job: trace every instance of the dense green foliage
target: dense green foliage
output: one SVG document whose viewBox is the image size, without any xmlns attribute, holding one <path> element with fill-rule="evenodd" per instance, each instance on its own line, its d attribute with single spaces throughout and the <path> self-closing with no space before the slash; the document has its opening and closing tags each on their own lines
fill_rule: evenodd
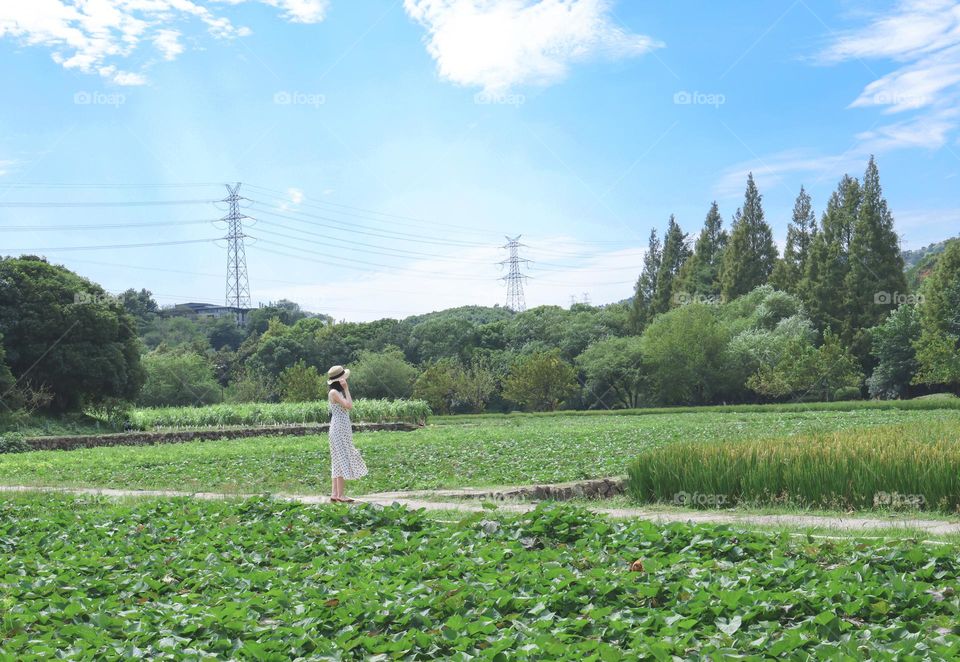
<svg viewBox="0 0 960 662">
<path fill-rule="evenodd" d="M 0 581 L 4 582 L 2 653 L 16 659 L 37 657 L 181 659 L 204 656 L 234 659 L 517 659 L 619 660 L 626 657 L 719 659 L 741 654 L 799 659 L 951 659 L 960 655 L 960 636 L 956 635 L 958 553 L 954 545 L 928 546 L 906 541 L 826 541 L 738 531 L 726 527 L 613 522 L 573 507 L 543 506 L 526 515 L 477 514 L 446 524 L 400 507 L 308 506 L 262 500 L 211 502 L 173 500 L 112 504 L 95 499 L 21 498 L 0 505 Z"/>
<path fill-rule="evenodd" d="M 915 379 L 917 383 L 943 385 L 960 392 L 960 239 L 948 243 L 933 272 L 925 282 L 922 291 L 924 302 L 921 308 L 921 334 L 916 344 L 920 369 Z"/>
<path fill-rule="evenodd" d="M 27 391 L 47 390 L 50 394 L 49 406 L 59 412 L 101 403 L 110 399 L 134 399 L 144 382 L 134 320 L 115 299 L 107 295 L 102 288 L 61 267 L 50 264 L 38 257 L 0 258 L 0 333 L 5 351 L 5 362 L 18 382 L 17 387 Z"/>
<path fill-rule="evenodd" d="M 358 433 L 353 437 L 371 473 L 350 486 L 353 494 L 382 491 L 559 482 L 624 474 L 628 464 L 644 449 L 690 440 L 720 441 L 862 429 L 885 425 L 931 425 L 940 420 L 960 426 L 959 409 L 933 409 L 943 403 L 929 402 L 930 409 L 913 411 L 891 407 L 908 403 L 880 403 L 884 408 L 857 406 L 864 403 L 840 403 L 834 411 L 771 411 L 769 407 L 753 413 L 664 412 L 660 414 L 576 413 L 462 416 L 450 417 L 411 432 Z M 270 437 L 129 447 L 104 447 L 63 452 L 34 452 L 0 457 L 0 484 L 74 485 L 148 489 L 161 488 L 212 491 L 326 493 L 330 486 L 329 451 L 326 435 L 303 437 Z"/>
<path fill-rule="evenodd" d="M 166 351 L 161 348 L 143 356 L 143 364 L 147 377 L 137 401 L 139 405 L 146 407 L 165 406 L 199 406 L 218 403 L 222 400 L 221 386 L 216 382 L 211 365 L 201 356 L 190 352 Z"/>
<path fill-rule="evenodd" d="M 733 506 L 739 504 L 786 504 L 802 507 L 819 507 L 843 510 L 879 507 L 929 509 L 951 513 L 960 510 L 960 430 L 953 421 L 928 424 L 849 430 L 806 436 L 742 440 L 720 443 L 713 441 L 688 441 L 652 449 L 641 454 L 628 468 L 630 493 L 641 501 L 664 501 L 697 507 Z"/>
</svg>

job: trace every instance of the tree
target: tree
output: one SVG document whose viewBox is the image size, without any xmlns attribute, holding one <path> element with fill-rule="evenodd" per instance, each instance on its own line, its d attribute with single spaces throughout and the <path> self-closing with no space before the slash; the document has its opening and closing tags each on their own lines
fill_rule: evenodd
<svg viewBox="0 0 960 662">
<path fill-rule="evenodd" d="M 415 398 L 425 400 L 433 412 L 442 415 L 452 413 L 459 400 L 458 391 L 460 374 L 462 368 L 457 360 L 450 357 L 431 362 L 415 381 L 413 392 Z"/>
<path fill-rule="evenodd" d="M 3 337 L 0 333 L 0 407 L 3 407 L 11 399 L 10 396 L 15 385 L 16 381 L 6 362 L 5 352 L 3 344 Z M 0 410 L 0 414 L 2 414 L 3 410 Z M 11 408 L 9 405 L 5 408 Z"/>
<path fill-rule="evenodd" d="M 577 365 L 585 376 L 585 385 L 588 391 L 587 400 L 593 400 L 593 406 L 600 405 L 607 406 L 607 401 L 625 408 L 635 408 L 641 405 L 647 383 L 643 363 L 642 341 L 640 337 L 633 336 L 622 338 L 610 338 L 598 341 L 589 346 L 577 359 Z"/>
<path fill-rule="evenodd" d="M 921 309 L 921 335 L 916 344 L 917 358 L 920 364 L 920 369 L 913 383 L 941 386 L 957 390 L 960 385 L 960 240 L 952 240 L 947 245 L 931 275 L 926 278 L 921 289 L 922 300 Z"/>
<path fill-rule="evenodd" d="M 189 351 L 170 350 L 162 347 L 143 356 L 143 365 L 146 372 L 146 380 L 138 399 L 139 405 L 149 407 L 172 406 L 199 406 L 217 403 L 223 399 L 220 385 L 216 382 L 211 365 L 205 357 Z"/>
<path fill-rule="evenodd" d="M 315 366 L 307 365 L 304 361 L 300 360 L 293 365 L 283 370 L 278 379 L 278 385 L 282 400 L 286 402 L 309 402 L 319 400 L 324 389 L 325 383 Z"/>
<path fill-rule="evenodd" d="M 538 411 L 555 410 L 562 401 L 573 394 L 577 387 L 575 370 L 561 359 L 559 349 L 544 352 L 536 352 L 519 358 L 511 367 L 509 374 L 504 382 L 504 397 L 526 409 Z"/>
<path fill-rule="evenodd" d="M 659 267 L 657 273 L 655 290 L 650 309 L 653 315 L 665 312 L 673 306 L 677 280 L 683 266 L 691 253 L 686 245 L 686 235 L 677 224 L 672 214 L 669 220 Z"/>
<path fill-rule="evenodd" d="M 827 330 L 824 335 L 823 345 L 816 349 L 804 339 L 798 338 L 793 341 L 775 366 L 764 365 L 747 382 L 748 387 L 762 395 L 777 399 L 792 396 L 800 400 L 833 401 L 843 389 L 859 389 L 863 382 L 863 375 L 856 360 L 841 344 L 838 336 Z"/>
<path fill-rule="evenodd" d="M 308 316 L 296 303 L 284 299 L 277 302 L 251 310 L 246 316 L 246 329 L 249 334 L 255 333 L 262 334 L 268 326 L 271 319 L 276 318 L 289 327 Z M 332 319 L 324 315 L 324 322 L 332 324 Z"/>
<path fill-rule="evenodd" d="M 716 201 L 714 201 L 708 212 L 702 229 L 695 243 L 693 254 L 683 265 L 678 283 L 678 291 L 693 300 L 705 297 L 718 297 L 721 289 L 720 276 L 724 249 L 728 240 L 727 232 L 722 228 L 722 221 Z"/>
<path fill-rule="evenodd" d="M 777 257 L 777 251 L 769 225 L 765 222 L 761 196 L 750 173 L 748 177 L 743 206 L 734 215 L 729 243 L 724 253 L 721 280 L 721 288 L 724 298 L 729 301 L 767 282 L 774 267 Z"/>
<path fill-rule="evenodd" d="M 662 251 L 656 229 L 652 229 L 649 238 L 647 251 L 645 252 L 642 271 L 638 278 L 635 288 L 630 317 L 634 331 L 639 333 L 649 324 L 653 316 L 651 308 L 656 289 L 657 277 L 660 267 Z"/>
<path fill-rule="evenodd" d="M 845 278 L 846 308 L 843 330 L 843 339 L 863 363 L 870 360 L 870 340 L 867 330 L 881 322 L 890 311 L 890 303 L 908 290 L 898 238 L 893 227 L 893 218 L 882 195 L 877 166 L 871 155 L 864 178 L 856 219 L 850 241 L 849 256 L 849 270 Z"/>
<path fill-rule="evenodd" d="M 909 387 L 919 368 L 915 345 L 921 334 L 920 314 L 915 306 L 904 304 L 889 314 L 881 324 L 869 330 L 869 335 L 871 342 L 871 353 L 876 361 L 876 366 L 867 382 L 870 397 L 885 399 L 900 398 L 908 395 Z"/>
<path fill-rule="evenodd" d="M 351 379 L 354 391 L 366 398 L 400 399 L 410 397 L 417 374 L 416 368 L 405 360 L 404 352 L 397 347 L 389 346 L 381 352 L 361 351 L 354 366 Z"/>
<path fill-rule="evenodd" d="M 120 300 L 124 308 L 136 320 L 138 332 L 142 335 L 159 313 L 159 307 L 157 303 L 153 298 L 151 292 L 143 288 L 139 292 L 132 288 L 123 292 L 120 296 Z"/>
<path fill-rule="evenodd" d="M 223 317 L 206 319 L 201 322 L 200 327 L 206 333 L 210 346 L 215 350 L 226 348 L 234 351 L 238 349 L 246 336 L 244 329 L 238 325 L 233 315 Z"/>
<path fill-rule="evenodd" d="M 730 335 L 718 319 L 717 307 L 695 302 L 674 309 L 657 317 L 644 332 L 642 338 L 643 359 L 649 373 L 651 393 L 655 400 L 663 404 L 702 404 L 709 403 L 726 391 L 728 386 L 724 366 L 724 351 Z"/>
<path fill-rule="evenodd" d="M 796 199 L 791 220 L 788 226 L 786 242 L 783 256 L 776 264 L 770 278 L 770 282 L 775 288 L 791 293 L 796 293 L 806 270 L 813 240 L 817 232 L 816 218 L 812 208 L 811 198 L 802 185 L 800 191 Z"/>
<path fill-rule="evenodd" d="M 860 203 L 861 193 L 859 182 L 845 174 L 830 198 L 821 220 L 820 230 L 813 239 L 804 277 L 799 287 L 800 294 L 816 328 L 821 332 L 828 329 L 837 334 L 842 333 L 846 314 L 846 299 L 843 295 L 849 270 L 849 257 L 850 243 Z"/>
<path fill-rule="evenodd" d="M 62 267 L 49 264 L 41 258 L 26 256 L 0 259 L 0 320 L 7 365 L 22 387 L 37 390 L 47 387 L 52 395 L 50 407 L 57 411 L 76 410 L 114 400 L 134 400 L 146 376 L 140 362 L 140 345 L 136 335 L 136 322 L 117 301 L 99 286 Z"/>
</svg>

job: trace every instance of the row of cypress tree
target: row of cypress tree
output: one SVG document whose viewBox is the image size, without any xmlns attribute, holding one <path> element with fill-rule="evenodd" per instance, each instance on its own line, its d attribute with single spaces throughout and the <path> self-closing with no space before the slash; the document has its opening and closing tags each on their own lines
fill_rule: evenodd
<svg viewBox="0 0 960 662">
<path fill-rule="evenodd" d="M 809 194 L 802 186 L 795 202 L 782 257 L 778 253 L 771 228 L 765 218 L 761 195 L 751 173 L 748 177 L 743 204 L 734 214 L 729 232 L 725 228 L 716 202 L 712 203 L 691 251 L 687 235 L 671 215 L 662 243 L 655 229 L 651 231 L 648 248 L 633 299 L 632 322 L 637 332 L 642 331 L 655 316 L 683 303 L 694 301 L 711 302 L 730 301 L 766 283 L 799 297 L 819 333 L 832 332 L 866 367 L 871 364 L 870 341 L 867 330 L 882 322 L 908 290 L 898 238 L 893 228 L 893 217 L 884 198 L 876 162 L 871 155 L 862 182 L 845 174 L 832 194 L 818 223 Z"/>
</svg>

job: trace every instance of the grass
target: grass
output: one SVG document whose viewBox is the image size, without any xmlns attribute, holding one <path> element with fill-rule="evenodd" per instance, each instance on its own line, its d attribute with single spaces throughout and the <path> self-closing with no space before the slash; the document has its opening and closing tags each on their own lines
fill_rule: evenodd
<svg viewBox="0 0 960 662">
<path fill-rule="evenodd" d="M 960 551 L 956 545 L 926 546 L 910 541 L 851 541 L 736 531 L 728 527 L 611 521 L 568 506 L 545 506 L 521 517 L 488 512 L 445 522 L 399 508 L 307 506 L 258 499 L 238 501 L 147 500 L 117 504 L 103 500 L 46 496 L 0 500 L 0 656 L 12 659 L 116 659 L 122 657 L 165 659 L 491 659 L 619 660 L 625 657 L 725 659 L 740 653 L 754 659 L 956 659 L 960 654 L 956 590 Z"/>
<path fill-rule="evenodd" d="M 629 492 L 638 501 L 671 502 L 698 507 L 732 506 L 738 504 L 787 504 L 803 508 L 869 509 L 878 506 L 892 508 L 927 509 L 953 513 L 960 510 L 960 428 L 955 421 L 944 421 L 837 431 L 770 439 L 743 439 L 721 444 L 705 441 L 687 441 L 642 452 L 629 468 Z"/>
<path fill-rule="evenodd" d="M 643 450 L 696 440 L 725 441 L 776 435 L 795 435 L 897 424 L 919 427 L 939 422 L 960 425 L 960 410 L 905 411 L 892 409 L 819 412 L 766 413 L 691 413 L 682 415 L 509 417 L 488 418 L 481 424 L 473 422 L 433 424 L 412 432 L 374 432 L 353 436 L 371 471 L 368 477 L 348 484 L 351 494 L 408 489 L 426 489 L 559 482 L 624 474 L 627 466 Z M 326 435 L 303 437 L 265 437 L 239 440 L 195 442 L 137 447 L 106 447 L 68 451 L 45 451 L 0 455 L 0 484 L 50 485 L 241 492 L 283 491 L 293 493 L 315 494 L 329 492 L 329 451 Z"/>
</svg>

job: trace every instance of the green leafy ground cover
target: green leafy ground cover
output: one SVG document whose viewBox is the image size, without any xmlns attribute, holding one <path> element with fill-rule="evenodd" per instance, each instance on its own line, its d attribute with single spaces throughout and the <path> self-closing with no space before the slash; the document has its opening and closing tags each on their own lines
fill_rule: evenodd
<svg viewBox="0 0 960 662">
<path fill-rule="evenodd" d="M 751 413 L 699 413 L 634 416 L 500 417 L 453 425 L 431 425 L 413 432 L 381 432 L 357 434 L 354 438 L 370 469 L 370 476 L 349 485 L 353 494 L 381 491 L 557 482 L 623 474 L 640 451 L 681 441 L 718 441 L 842 430 L 860 430 L 882 425 L 901 424 L 919 428 L 939 421 L 960 426 L 960 411 L 857 410 L 842 412 Z M 0 455 L 0 484 L 97 486 L 119 488 L 161 488 L 212 491 L 322 493 L 329 491 L 329 449 L 326 435 L 306 437 L 272 437 L 134 447 L 107 447 L 69 451 L 45 451 Z"/>
<path fill-rule="evenodd" d="M 307 506 L 263 500 L 209 502 L 175 499 L 111 503 L 100 499 L 16 497 L 0 504 L 0 656 L 21 660 L 67 657 L 73 659 L 373 659 L 618 660 L 639 655 L 653 659 L 724 659 L 741 653 L 745 659 L 956 659 L 960 654 L 960 602 L 956 593 L 960 548 L 953 545 L 927 546 L 907 541 L 826 541 L 769 534 L 736 532 L 725 527 L 613 522 L 569 506 L 544 506 L 522 517 L 483 512 L 448 524 L 398 507 Z M 629 570 L 640 559 L 643 570 Z"/>
<path fill-rule="evenodd" d="M 329 404 L 325 401 L 281 403 L 220 404 L 201 407 L 171 407 L 135 409 L 129 415 L 130 423 L 138 429 L 211 427 L 227 425 L 258 425 L 324 423 L 330 420 Z M 355 422 L 402 422 L 419 423 L 426 420 L 430 412 L 428 405 L 422 400 L 373 400 L 357 399 L 350 415 Z"/>
<path fill-rule="evenodd" d="M 739 504 L 788 504 L 796 506 L 863 510 L 877 506 L 906 509 L 926 509 L 952 513 L 960 511 L 960 427 L 955 420 L 838 431 L 769 439 L 737 439 L 724 444 L 700 441 L 684 441 L 644 451 L 629 467 L 629 491 L 637 501 L 676 502 L 679 497 L 691 507 L 733 506 Z M 692 494 L 709 498 L 690 498 Z"/>
<path fill-rule="evenodd" d="M 864 400 L 802 403 L 742 404 L 727 405 L 656 407 L 624 409 L 563 410 L 548 412 L 512 412 L 508 414 L 487 413 L 483 414 L 463 414 L 431 417 L 431 422 L 435 424 L 458 424 L 469 421 L 497 420 L 504 417 L 517 418 L 531 417 L 538 418 L 581 416 L 607 416 L 612 415 L 633 416 L 693 413 L 784 413 L 858 411 L 869 410 L 904 410 L 908 411 L 946 409 L 960 409 L 960 398 L 950 393 L 939 393 L 906 400 Z"/>
</svg>

